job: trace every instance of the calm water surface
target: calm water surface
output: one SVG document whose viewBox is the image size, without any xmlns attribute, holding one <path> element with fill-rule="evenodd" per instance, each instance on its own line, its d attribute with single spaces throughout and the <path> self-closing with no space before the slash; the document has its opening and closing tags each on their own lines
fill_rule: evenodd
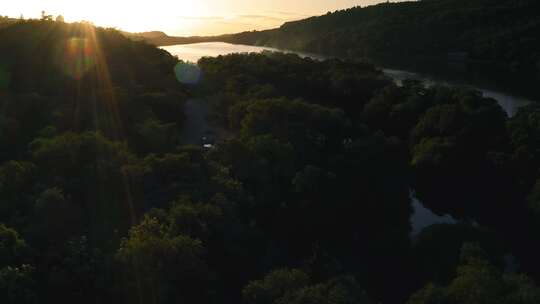
<svg viewBox="0 0 540 304">
<path fill-rule="evenodd" d="M 218 42 L 211 42 L 209 43 L 201 43 L 169 46 L 161 48 L 183 60 L 196 63 L 201 57 L 212 57 L 236 53 L 247 53 L 269 51 L 292 53 L 298 54 L 302 57 L 308 57 L 319 60 L 324 60 L 324 56 L 314 54 L 286 51 L 273 48 L 231 44 Z M 411 200 L 413 204 L 414 212 L 411 218 L 412 227 L 413 227 L 412 235 L 416 235 L 424 228 L 437 223 L 453 223 L 457 221 L 449 216 L 438 216 L 425 207 L 414 197 L 414 193 L 411 192 Z M 516 112 L 518 108 L 531 102 L 527 99 L 492 90 L 470 86 L 483 92 L 484 96 L 496 99 L 509 116 L 513 116 Z M 392 78 L 399 86 L 406 79 L 415 79 L 423 81 L 428 86 L 439 84 L 454 85 L 468 85 L 463 83 L 450 82 L 438 79 L 425 75 L 407 71 L 388 69 L 384 69 L 385 74 Z"/>
<path fill-rule="evenodd" d="M 195 63 L 203 57 L 213 57 L 236 53 L 257 53 L 265 51 L 280 52 L 299 54 L 302 57 L 308 57 L 321 60 L 325 57 L 314 54 L 295 52 L 277 49 L 275 48 L 233 44 L 220 42 L 209 42 L 207 43 L 200 43 L 177 45 L 163 47 L 161 48 L 176 56 L 180 59 L 184 61 Z"/>
<path fill-rule="evenodd" d="M 484 88 L 480 88 L 475 86 L 470 86 L 476 89 L 481 91 L 485 97 L 489 97 L 497 100 L 498 102 L 510 117 L 514 115 L 520 107 L 532 102 L 532 101 L 522 97 L 514 96 L 493 90 Z M 405 79 L 416 79 L 421 81 L 428 86 L 434 86 L 432 85 L 442 84 L 454 86 L 456 85 L 463 86 L 469 86 L 465 83 L 451 82 L 440 79 L 435 79 L 427 75 L 407 71 L 388 69 L 384 69 L 384 72 L 393 79 L 400 86 Z"/>
</svg>

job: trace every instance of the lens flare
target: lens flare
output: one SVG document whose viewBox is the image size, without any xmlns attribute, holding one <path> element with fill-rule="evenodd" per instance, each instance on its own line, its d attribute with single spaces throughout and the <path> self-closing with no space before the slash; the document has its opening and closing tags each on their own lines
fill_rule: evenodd
<svg viewBox="0 0 540 304">
<path fill-rule="evenodd" d="M 68 75 L 76 79 L 80 79 L 95 65 L 95 61 L 96 53 L 91 43 L 87 38 L 72 38 L 66 41 L 64 54 L 63 63 L 64 72 Z"/>
<path fill-rule="evenodd" d="M 188 84 L 192 85 L 196 84 L 200 81 L 201 75 L 201 70 L 197 65 L 183 62 L 179 62 L 174 68 L 176 77 L 178 81 L 184 84 Z"/>
</svg>

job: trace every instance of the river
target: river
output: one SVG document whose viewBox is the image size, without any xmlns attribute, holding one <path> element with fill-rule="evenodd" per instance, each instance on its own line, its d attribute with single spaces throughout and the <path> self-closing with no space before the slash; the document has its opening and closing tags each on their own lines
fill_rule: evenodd
<svg viewBox="0 0 540 304">
<path fill-rule="evenodd" d="M 324 60 L 324 56 L 314 54 L 286 51 L 268 47 L 261 47 L 244 45 L 240 45 L 218 42 L 211 42 L 207 43 L 202 43 L 168 46 L 162 48 L 182 60 L 195 63 L 202 57 L 212 57 L 236 53 L 247 53 L 268 51 L 294 53 L 302 57 L 308 57 L 319 60 Z M 416 235 L 424 228 L 437 223 L 453 223 L 457 221 L 449 216 L 438 216 L 422 205 L 415 197 L 413 192 L 411 192 L 411 200 L 413 204 L 414 212 L 411 217 L 412 229 L 412 236 Z M 470 86 L 482 92 L 484 96 L 496 99 L 509 116 L 513 116 L 520 107 L 533 101 L 520 97 L 507 94 L 491 89 L 482 88 Z M 466 83 L 452 82 L 442 79 L 438 79 L 428 75 L 406 71 L 390 69 L 383 69 L 384 73 L 395 81 L 399 86 L 406 79 L 415 79 L 423 81 L 428 86 L 439 84 L 464 86 Z"/>
<path fill-rule="evenodd" d="M 167 46 L 161 48 L 172 54 L 178 56 L 180 60 L 196 63 L 201 57 L 212 57 L 236 53 L 245 53 L 269 51 L 279 52 L 294 53 L 304 57 L 309 57 L 315 59 L 322 60 L 326 57 L 320 55 L 308 53 L 296 52 L 267 47 L 263 47 L 244 45 L 239 45 L 220 42 L 210 42 L 206 43 L 201 43 Z M 496 90 L 471 86 L 483 92 L 484 96 L 496 99 L 509 116 L 513 116 L 519 107 L 527 104 L 532 101 L 524 98 L 507 94 Z M 391 69 L 383 69 L 386 75 L 392 78 L 397 84 L 401 84 L 403 80 L 412 78 L 420 80 L 429 86 L 437 84 L 456 85 L 466 85 L 465 83 L 453 82 L 442 79 L 438 79 L 428 75 L 406 71 Z"/>
</svg>

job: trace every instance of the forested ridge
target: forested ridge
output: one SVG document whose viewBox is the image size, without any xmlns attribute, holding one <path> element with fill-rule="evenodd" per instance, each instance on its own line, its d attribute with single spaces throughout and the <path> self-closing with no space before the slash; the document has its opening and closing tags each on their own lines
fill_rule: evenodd
<svg viewBox="0 0 540 304">
<path fill-rule="evenodd" d="M 364 7 L 356 7 L 298 21 L 288 22 L 273 30 L 248 32 L 212 37 L 191 37 L 175 39 L 171 37 L 152 37 L 148 40 L 158 44 L 176 44 L 211 41 L 221 41 L 233 43 L 276 47 L 283 49 L 307 52 L 355 60 L 368 60 L 382 66 L 399 68 L 439 75 L 509 90 L 517 94 L 526 95 L 536 100 L 540 99 L 536 86 L 540 80 L 540 3 L 535 0 L 424 0 L 418 1 L 387 3 Z"/>
<path fill-rule="evenodd" d="M 337 59 L 317 61 L 287 53 L 238 54 L 202 59 L 194 67 L 145 42 L 131 40 L 116 30 L 95 27 L 86 23 L 70 24 L 48 20 L 17 20 L 0 30 L 0 244 L 0 299 L 2 303 L 240 303 L 252 304 L 381 303 L 484 303 L 519 304 L 540 302 L 538 248 L 540 205 L 540 107 L 534 103 L 521 109 L 509 118 L 496 101 L 468 88 L 424 85 L 411 79 L 398 86 L 370 63 Z M 232 136 L 219 139 L 213 147 L 180 144 L 186 118 L 182 107 L 188 98 L 201 98 L 210 104 L 212 124 Z M 411 191 L 435 213 L 452 215 L 459 223 L 432 225 L 411 236 Z"/>
</svg>

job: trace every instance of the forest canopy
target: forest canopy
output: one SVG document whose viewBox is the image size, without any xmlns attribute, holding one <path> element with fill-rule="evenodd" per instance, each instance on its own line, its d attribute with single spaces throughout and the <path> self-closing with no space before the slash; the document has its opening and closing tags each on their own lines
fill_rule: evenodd
<svg viewBox="0 0 540 304">
<path fill-rule="evenodd" d="M 248 304 L 385 303 L 494 303 L 515 304 L 540 302 L 538 248 L 532 245 L 539 237 L 540 108 L 535 103 L 521 109 L 510 118 L 495 100 L 467 87 L 427 86 L 411 79 L 398 86 L 370 63 L 337 59 L 319 61 L 282 53 L 238 54 L 200 59 L 198 82 L 179 83 L 174 71 L 185 62 L 145 42 L 131 40 L 119 31 L 47 18 L 43 20 L 20 20 L 0 29 L 0 241 L 0 302 L 5 303 L 244 303 Z M 196 98 L 209 107 L 211 127 L 220 131 L 214 143 L 184 144 L 182 136 L 188 127 L 185 105 Z M 432 225 L 412 235 L 413 194 L 434 213 L 451 215 L 457 223 Z"/>
</svg>

